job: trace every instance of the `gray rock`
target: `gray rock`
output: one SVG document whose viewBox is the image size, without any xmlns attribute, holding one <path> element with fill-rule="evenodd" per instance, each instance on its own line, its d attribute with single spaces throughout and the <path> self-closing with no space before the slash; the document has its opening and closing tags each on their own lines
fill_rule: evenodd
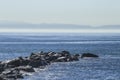
<svg viewBox="0 0 120 80">
<path fill-rule="evenodd" d="M 28 66 L 21 66 L 16 68 L 21 71 L 21 70 L 27 72 L 34 72 L 36 71 L 32 68 L 34 67 Z"/>
<path fill-rule="evenodd" d="M 100 56 L 90 53 L 83 53 L 81 56 L 81 58 L 88 57 L 95 57 L 96 58 Z"/>
</svg>

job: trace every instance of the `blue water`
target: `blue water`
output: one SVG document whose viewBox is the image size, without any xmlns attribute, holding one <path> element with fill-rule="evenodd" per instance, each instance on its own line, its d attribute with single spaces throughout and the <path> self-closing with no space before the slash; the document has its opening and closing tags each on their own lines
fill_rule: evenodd
<svg viewBox="0 0 120 80">
<path fill-rule="evenodd" d="M 119 34 L 75 34 L 0 34 L 0 59 L 1 61 L 15 58 L 19 56 L 27 56 L 32 52 L 36 52 L 43 51 L 47 52 L 48 51 L 54 51 L 58 52 L 63 50 L 67 50 L 71 52 L 72 54 L 77 53 L 81 54 L 85 52 L 90 52 L 96 54 L 100 56 L 98 59 L 94 59 L 90 58 L 80 59 L 81 60 L 76 62 L 60 63 L 55 63 L 49 66 L 42 70 L 36 70 L 39 71 L 34 73 L 30 76 L 26 76 L 24 80 L 120 80 L 120 38 Z"/>
</svg>

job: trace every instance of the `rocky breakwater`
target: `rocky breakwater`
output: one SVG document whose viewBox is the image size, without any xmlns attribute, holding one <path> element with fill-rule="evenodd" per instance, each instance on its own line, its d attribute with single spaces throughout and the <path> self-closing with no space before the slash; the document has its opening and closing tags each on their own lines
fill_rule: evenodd
<svg viewBox="0 0 120 80">
<path fill-rule="evenodd" d="M 31 53 L 31 55 L 27 57 L 19 57 L 15 59 L 6 61 L 1 61 L 0 64 L 0 80 L 12 80 L 23 79 L 25 75 L 25 73 L 30 73 L 35 72 L 35 68 L 39 68 L 42 69 L 51 64 L 51 63 L 58 62 L 68 62 L 75 61 L 79 61 L 80 55 L 78 54 L 71 54 L 67 51 L 57 52 L 46 52 L 40 51 L 42 52 L 35 53 Z M 84 57 L 89 57 L 83 54 L 82 56 L 81 54 L 82 59 Z M 91 57 L 95 57 L 93 56 L 88 56 Z"/>
<path fill-rule="evenodd" d="M 78 61 L 79 59 L 79 54 L 72 55 L 67 51 L 64 51 L 60 52 L 45 52 L 31 53 L 31 55 L 27 57 L 19 57 L 15 59 L 6 61 L 1 61 L 0 64 L 0 80 L 7 80 L 12 79 L 10 80 L 15 80 L 20 78 L 20 79 L 24 78 L 24 73 L 27 72 L 35 72 L 35 70 L 33 69 L 38 68 L 45 68 L 45 66 L 47 66 L 54 62 L 63 62 Z"/>
</svg>

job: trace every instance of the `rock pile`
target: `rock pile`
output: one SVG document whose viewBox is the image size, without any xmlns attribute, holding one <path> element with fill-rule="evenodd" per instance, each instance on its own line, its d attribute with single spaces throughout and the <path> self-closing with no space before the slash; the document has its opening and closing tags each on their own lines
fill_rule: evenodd
<svg viewBox="0 0 120 80">
<path fill-rule="evenodd" d="M 49 52 L 45 53 L 41 52 L 37 53 L 30 53 L 32 54 L 28 57 L 19 57 L 15 59 L 7 61 L 0 62 L 0 80 L 6 80 L 10 79 L 15 80 L 19 78 L 23 78 L 23 76 L 22 72 L 35 72 L 34 68 L 38 68 L 42 67 L 42 68 L 44 67 L 45 69 L 45 66 L 49 65 L 54 62 L 63 62 L 78 61 L 79 59 L 79 54 L 73 55 L 72 55 L 67 51 L 63 51 L 58 53 L 54 52 Z"/>
<path fill-rule="evenodd" d="M 46 52 L 40 51 L 42 52 L 35 53 L 31 53 L 31 55 L 27 57 L 19 57 L 15 59 L 7 61 L 1 61 L 0 64 L 0 80 L 13 80 L 20 79 L 24 78 L 24 72 L 35 72 L 35 70 L 33 69 L 38 68 L 44 68 L 52 63 L 57 62 L 68 62 L 75 61 L 79 61 L 79 59 L 80 55 L 78 54 L 71 54 L 67 51 L 57 52 Z M 92 56 L 89 55 L 91 54 L 83 54 L 81 57 L 81 58 L 86 57 L 95 57 L 94 55 Z M 90 56 L 87 56 L 88 55 Z"/>
</svg>

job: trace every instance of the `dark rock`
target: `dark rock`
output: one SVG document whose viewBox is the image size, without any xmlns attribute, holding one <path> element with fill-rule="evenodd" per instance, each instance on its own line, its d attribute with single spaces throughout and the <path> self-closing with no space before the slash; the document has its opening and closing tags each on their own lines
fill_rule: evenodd
<svg viewBox="0 0 120 80">
<path fill-rule="evenodd" d="M 46 57 L 47 62 L 49 61 L 52 62 L 53 62 L 59 57 L 55 56 L 48 56 L 50 57 Z"/>
<path fill-rule="evenodd" d="M 27 64 L 31 61 L 30 60 L 25 58 L 26 59 L 21 60 L 20 66 L 24 66 L 29 65 Z"/>
<path fill-rule="evenodd" d="M 34 67 L 28 66 L 21 66 L 16 68 L 19 70 L 21 70 L 27 72 L 34 72 L 36 71 L 32 68 Z"/>
<path fill-rule="evenodd" d="M 62 50 L 61 55 L 66 57 L 70 56 L 70 53 L 67 51 L 63 51 Z"/>
<path fill-rule="evenodd" d="M 5 67 L 10 68 L 14 68 L 15 67 L 29 65 L 27 64 L 31 61 L 29 59 L 20 57 L 17 59 L 15 59 L 10 61 L 6 63 L 7 66 Z"/>
<path fill-rule="evenodd" d="M 40 66 L 42 65 L 39 63 L 41 63 L 40 60 L 34 60 L 36 61 L 33 60 L 32 59 L 28 65 L 36 68 Z"/>
<path fill-rule="evenodd" d="M 5 79 L 0 76 L 0 80 L 5 80 Z"/>
<path fill-rule="evenodd" d="M 5 69 L 5 64 L 0 63 L 0 73 L 2 73 Z"/>
<path fill-rule="evenodd" d="M 54 61 L 56 62 L 67 62 L 67 58 L 65 57 L 59 57 L 59 58 Z"/>
<path fill-rule="evenodd" d="M 23 79 L 23 78 L 22 74 L 10 74 L 12 75 L 7 75 L 6 78 L 8 78 L 7 80 L 9 80 L 10 77 L 11 78 L 14 80 L 19 79 L 17 78 Z"/>
<path fill-rule="evenodd" d="M 46 66 L 47 65 L 47 61 L 43 60 L 31 60 L 29 64 L 27 65 L 37 68 L 41 66 Z"/>
<path fill-rule="evenodd" d="M 81 58 L 88 57 L 96 57 L 96 58 L 100 56 L 90 53 L 85 53 L 83 54 L 82 54 Z"/>
<path fill-rule="evenodd" d="M 69 54 L 71 53 L 67 51 L 63 51 L 59 53 L 53 52 L 42 52 L 44 51 L 36 53 L 31 53 L 31 55 L 27 57 L 19 57 L 16 59 L 8 61 L 2 62 L 4 61 L 0 61 L 0 80 L 17 80 L 19 78 L 23 78 L 24 71 L 25 72 L 35 72 L 34 68 L 38 68 L 43 69 L 47 66 L 45 65 L 49 65 L 50 63 L 57 62 L 63 62 L 78 61 L 79 59 L 79 54 L 73 55 Z M 87 56 L 84 54 L 81 56 L 83 57 Z M 95 55 L 91 55 L 94 56 L 95 58 Z M 88 54 L 86 55 L 88 56 Z M 90 54 L 89 55 L 90 57 Z"/>
<path fill-rule="evenodd" d="M 6 69 L 6 70 L 1 73 L 5 75 L 14 74 L 19 74 L 19 70 L 15 68 L 11 68 L 13 69 Z"/>
<path fill-rule="evenodd" d="M 68 63 L 70 61 L 79 61 L 79 57 L 74 55 L 73 55 L 68 58 L 67 59 Z"/>
<path fill-rule="evenodd" d="M 35 58 L 39 56 L 38 55 L 33 53 L 31 53 L 30 58 L 31 59 L 37 59 Z"/>
<path fill-rule="evenodd" d="M 6 80 L 10 80 L 9 79 L 15 80 L 19 78 L 23 78 L 23 77 L 19 70 L 15 68 L 11 69 L 8 69 L 2 72 L 1 77 L 2 78 Z"/>
<path fill-rule="evenodd" d="M 15 59 L 10 61 L 6 64 L 8 65 L 12 65 L 10 66 L 16 67 L 20 66 L 21 61 L 19 60 L 21 59 Z"/>
<path fill-rule="evenodd" d="M 52 56 L 57 53 L 54 52 L 48 52 L 49 57 L 50 56 Z"/>
<path fill-rule="evenodd" d="M 74 56 L 79 57 L 80 55 L 79 54 L 75 54 Z"/>
</svg>

